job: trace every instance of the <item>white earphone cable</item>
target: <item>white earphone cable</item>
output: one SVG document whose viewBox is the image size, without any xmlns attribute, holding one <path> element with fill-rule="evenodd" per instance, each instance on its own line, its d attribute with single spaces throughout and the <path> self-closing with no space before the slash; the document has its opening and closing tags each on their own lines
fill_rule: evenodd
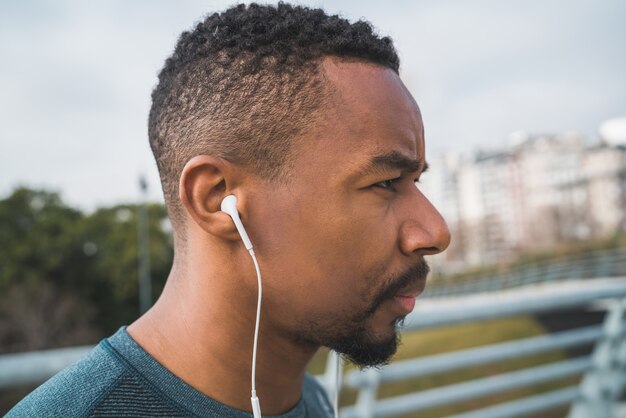
<svg viewBox="0 0 626 418">
<path fill-rule="evenodd" d="M 252 247 L 247 251 L 249 251 L 254 263 L 256 271 L 258 284 L 258 295 L 256 317 L 254 337 L 252 360 L 251 385 L 251 400 L 254 418 L 261 418 L 261 412 L 259 400 L 256 393 L 256 359 L 259 333 L 262 293 L 262 283 L 259 265 Z"/>
<path fill-rule="evenodd" d="M 334 400 L 334 412 L 335 418 L 339 418 L 339 396 L 341 388 L 342 380 L 342 366 L 340 354 L 336 352 L 333 352 L 335 356 L 335 375 L 336 379 L 335 383 Z"/>
</svg>

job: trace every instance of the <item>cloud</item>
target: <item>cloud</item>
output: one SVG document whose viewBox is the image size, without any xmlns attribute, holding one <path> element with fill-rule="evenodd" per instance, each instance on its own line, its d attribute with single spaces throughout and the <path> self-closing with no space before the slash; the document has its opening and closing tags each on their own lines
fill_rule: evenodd
<svg viewBox="0 0 626 418">
<path fill-rule="evenodd" d="M 146 126 L 151 92 L 164 59 L 170 54 L 181 31 L 189 28 L 207 12 L 224 9 L 230 2 L 121 0 L 80 2 L 31 0 L 22 2 L 0 2 L 0 92 L 0 196 L 8 193 L 15 184 L 24 183 L 61 189 L 70 202 L 87 208 L 137 198 L 137 176 L 141 171 L 149 175 L 153 199 L 161 199 L 157 172 L 148 147 Z M 603 119 L 622 115 L 626 106 L 626 55 L 622 52 L 626 29 L 620 20 L 626 11 L 626 3 L 619 0 L 593 2 L 584 0 L 526 1 L 452 1 L 430 0 L 383 3 L 376 1 L 332 1 L 300 2 L 320 6 L 353 19 L 364 17 L 373 22 L 380 32 L 394 37 L 403 61 L 401 74 L 422 107 L 431 152 L 484 146 L 504 139 L 509 132 L 520 129 L 545 132 L 575 129 L 591 135 Z"/>
<path fill-rule="evenodd" d="M 439 141 L 449 144 L 457 144 L 455 150 L 466 151 L 478 147 L 491 147 L 503 143 L 511 131 L 522 130 L 534 133 L 555 133 L 573 130 L 593 133 L 601 120 L 607 116 L 607 108 L 613 107 L 617 103 L 607 103 L 604 92 L 588 85 L 574 84 L 567 81 L 526 79 L 513 82 L 492 85 L 474 94 L 465 96 L 444 107 L 433 112 L 431 124 L 426 126 L 430 143 Z M 599 120 L 583 121 L 600 112 Z M 449 145 L 434 147 L 440 151 L 453 148 Z"/>
</svg>

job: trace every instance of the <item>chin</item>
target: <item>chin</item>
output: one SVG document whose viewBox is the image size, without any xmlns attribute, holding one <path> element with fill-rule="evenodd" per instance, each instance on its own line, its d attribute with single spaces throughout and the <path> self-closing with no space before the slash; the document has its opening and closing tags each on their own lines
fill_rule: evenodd
<svg viewBox="0 0 626 418">
<path fill-rule="evenodd" d="M 379 315 L 370 315 L 369 318 L 355 317 L 336 324 L 334 315 L 331 320 L 313 315 L 309 316 L 306 321 L 302 321 L 301 325 L 293 335 L 296 343 L 328 347 L 340 354 L 346 360 L 361 368 L 381 366 L 387 364 L 396 352 L 399 345 L 399 327 L 405 316 L 390 319 L 388 315 L 385 319 Z"/>
<path fill-rule="evenodd" d="M 400 320 L 394 322 L 393 326 L 381 332 L 373 332 L 363 328 L 344 336 L 329 347 L 342 355 L 347 360 L 361 368 L 382 366 L 388 363 L 396 352 L 399 345 L 400 339 L 397 324 Z"/>
</svg>

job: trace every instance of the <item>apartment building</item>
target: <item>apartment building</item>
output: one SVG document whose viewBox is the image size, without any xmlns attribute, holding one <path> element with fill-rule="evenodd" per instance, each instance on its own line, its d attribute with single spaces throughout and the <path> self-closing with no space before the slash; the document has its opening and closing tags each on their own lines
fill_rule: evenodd
<svg viewBox="0 0 626 418">
<path fill-rule="evenodd" d="M 510 145 L 503 149 L 477 152 L 469 156 L 448 154 L 432 160 L 431 169 L 424 177 L 422 188 L 447 220 L 453 237 L 449 250 L 435 258 L 433 264 L 436 270 L 451 273 L 473 267 L 510 261 L 520 254 L 545 250 L 559 243 L 606 237 L 626 229 L 626 136 L 608 139 L 601 137 L 592 144 L 587 144 L 584 138 L 575 132 L 555 135 L 533 135 L 517 132 L 511 138 Z"/>
</svg>

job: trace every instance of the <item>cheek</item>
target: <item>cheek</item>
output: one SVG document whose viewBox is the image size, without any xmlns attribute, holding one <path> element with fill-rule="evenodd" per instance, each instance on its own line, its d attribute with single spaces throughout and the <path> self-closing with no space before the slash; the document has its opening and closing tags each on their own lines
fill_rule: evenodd
<svg viewBox="0 0 626 418">
<path fill-rule="evenodd" d="M 274 276 L 272 281 L 277 293 L 287 298 L 292 306 L 283 306 L 284 311 L 294 309 L 303 313 L 326 311 L 332 312 L 350 307 L 360 308 L 369 306 L 382 284 L 382 279 L 389 270 L 396 242 L 393 228 L 384 225 L 380 220 L 366 217 L 361 214 L 337 216 L 332 217 L 318 211 L 317 213 L 300 214 L 273 225 L 272 242 L 268 242 L 268 262 L 272 264 L 269 268 Z"/>
<path fill-rule="evenodd" d="M 259 205 L 254 206 L 256 223 L 251 226 L 254 243 L 263 276 L 264 294 L 264 304 L 269 311 L 277 314 L 277 321 L 298 321 L 313 313 L 331 312 L 368 307 L 381 288 L 383 277 L 390 272 L 392 259 L 397 245 L 397 231 L 390 216 L 367 205 L 352 207 L 346 201 L 341 205 L 328 201 L 324 202 L 314 198 L 315 193 L 311 193 L 296 201 L 286 197 L 270 199 L 258 197 L 258 202 L 268 202 L 267 207 Z M 283 204 L 276 205 L 277 200 Z"/>
<path fill-rule="evenodd" d="M 369 217 L 364 214 L 355 213 L 352 217 L 345 219 L 337 229 L 332 246 L 327 247 L 326 256 L 330 259 L 334 259 L 336 263 L 332 271 L 336 272 L 346 279 L 344 285 L 344 290 L 370 302 L 372 297 L 379 290 L 386 272 L 390 271 L 397 240 L 394 228 L 386 224 L 379 218 Z"/>
</svg>

